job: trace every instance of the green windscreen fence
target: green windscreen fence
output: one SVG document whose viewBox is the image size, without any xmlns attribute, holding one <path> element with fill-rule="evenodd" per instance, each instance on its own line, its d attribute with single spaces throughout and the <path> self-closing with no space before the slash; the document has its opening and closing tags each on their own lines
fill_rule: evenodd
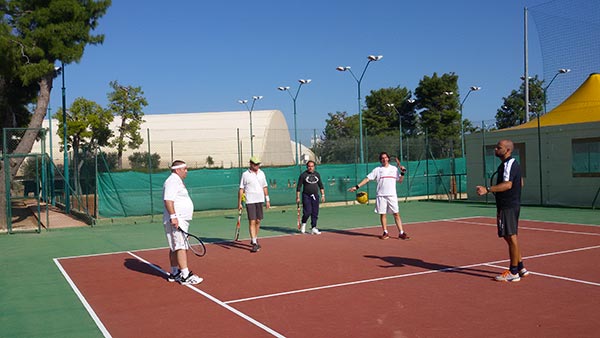
<svg viewBox="0 0 600 338">
<path fill-rule="evenodd" d="M 138 172 L 98 173 L 98 199 L 100 217 L 123 217 L 161 214 L 163 209 L 162 184 L 170 174 L 169 170 L 151 174 Z M 423 160 L 407 162 L 408 173 L 403 183 L 398 186 L 398 197 L 408 197 L 438 195 L 447 195 L 451 199 L 452 195 L 464 192 L 466 188 L 465 161 L 461 158 L 457 159 Z M 195 210 L 233 209 L 237 207 L 237 194 L 242 171 L 247 169 L 232 168 L 230 169 L 203 169 L 189 170 L 185 184 L 194 202 Z M 354 201 L 355 194 L 346 191 L 365 177 L 378 163 L 366 164 L 335 164 L 319 165 L 317 169 L 323 181 L 328 202 Z M 295 204 L 296 182 L 301 171 L 296 165 L 288 167 L 263 167 L 268 182 L 272 205 L 288 205 Z M 371 197 L 375 198 L 375 183 L 371 183 L 361 189 L 367 191 Z"/>
</svg>

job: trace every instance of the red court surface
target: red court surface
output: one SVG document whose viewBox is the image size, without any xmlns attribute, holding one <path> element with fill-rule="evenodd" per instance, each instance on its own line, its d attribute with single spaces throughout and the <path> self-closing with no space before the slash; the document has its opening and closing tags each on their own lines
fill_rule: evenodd
<svg viewBox="0 0 600 338">
<path fill-rule="evenodd" d="M 495 220 L 490 218 L 467 218 L 452 220 L 405 224 L 412 240 L 378 239 L 380 227 L 330 232 L 319 235 L 295 235 L 259 239 L 263 249 L 255 254 L 250 253 L 248 242 L 208 244 L 206 257 L 189 257 L 190 269 L 206 280 L 197 286 L 184 286 L 166 281 L 163 270 L 168 270 L 168 249 L 162 249 L 56 259 L 57 264 L 106 337 L 164 337 L 174 333 L 179 337 L 524 337 L 599 337 L 598 312 L 600 304 L 600 227 L 568 224 L 521 221 L 519 238 L 525 265 L 532 273 L 517 283 L 494 282 L 492 278 L 503 271 L 507 264 L 508 251 L 505 242 L 496 236 Z M 389 226 L 391 236 L 397 236 L 396 228 Z"/>
</svg>

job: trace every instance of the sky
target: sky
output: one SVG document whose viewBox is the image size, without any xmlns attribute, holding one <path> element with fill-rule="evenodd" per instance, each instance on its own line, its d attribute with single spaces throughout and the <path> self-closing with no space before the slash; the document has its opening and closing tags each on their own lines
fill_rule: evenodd
<svg viewBox="0 0 600 338">
<path fill-rule="evenodd" d="M 287 93 L 276 90 L 280 86 L 290 86 L 292 95 L 296 93 L 299 79 L 312 79 L 311 83 L 302 87 L 297 99 L 297 127 L 300 132 L 324 129 L 329 113 L 346 112 L 350 115 L 358 114 L 357 83 L 348 72 L 335 71 L 337 66 L 350 66 L 358 77 L 366 65 L 368 55 L 383 55 L 383 59 L 370 64 L 361 83 L 362 101 L 373 90 L 392 87 L 405 87 L 413 92 L 423 77 L 453 72 L 459 76 L 458 82 L 461 101 L 471 86 L 481 86 L 481 90 L 470 94 L 464 105 L 463 116 L 475 123 L 494 120 L 496 112 L 510 92 L 519 88 L 524 70 L 524 8 L 546 2 L 546 0 L 470 0 L 436 1 L 381 0 L 372 2 L 351 0 L 256 1 L 238 0 L 200 1 L 115 0 L 93 33 L 105 35 L 104 44 L 87 47 L 79 63 L 65 65 L 65 80 L 67 107 L 80 96 L 106 107 L 110 81 L 117 80 L 122 86 L 140 86 L 149 104 L 144 110 L 144 114 L 163 114 L 197 112 L 247 111 L 238 101 L 260 95 L 265 98 L 256 102 L 254 110 L 278 109 L 284 113 L 289 129 L 293 129 L 293 101 Z M 542 62 L 535 27 L 530 18 L 529 31 L 529 75 L 543 75 Z M 56 78 L 49 106 L 55 113 L 61 104 L 61 80 Z"/>
</svg>

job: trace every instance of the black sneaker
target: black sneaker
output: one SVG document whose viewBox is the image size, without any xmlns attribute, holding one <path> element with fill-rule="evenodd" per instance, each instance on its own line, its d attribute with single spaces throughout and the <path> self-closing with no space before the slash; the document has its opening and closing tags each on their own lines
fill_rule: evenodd
<svg viewBox="0 0 600 338">
<path fill-rule="evenodd" d="M 175 274 L 173 274 L 169 273 L 167 279 L 168 282 L 180 282 L 181 278 L 181 271 L 179 271 Z"/>
<path fill-rule="evenodd" d="M 257 243 L 253 243 L 255 244 L 252 244 L 251 252 L 254 253 L 260 251 L 261 246 Z"/>
<path fill-rule="evenodd" d="M 401 235 L 400 233 L 398 238 L 402 240 L 409 240 L 410 238 L 406 233 L 402 233 Z"/>
</svg>

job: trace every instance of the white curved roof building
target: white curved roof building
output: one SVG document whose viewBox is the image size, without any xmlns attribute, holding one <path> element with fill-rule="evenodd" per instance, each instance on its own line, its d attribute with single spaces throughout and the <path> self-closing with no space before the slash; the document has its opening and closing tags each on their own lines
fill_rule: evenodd
<svg viewBox="0 0 600 338">
<path fill-rule="evenodd" d="M 174 159 L 184 160 L 191 168 L 216 167 L 246 167 L 252 152 L 261 159 L 263 165 L 272 166 L 294 165 L 295 159 L 294 142 L 290 140 L 290 134 L 285 118 L 280 110 L 257 110 L 252 112 L 252 132 L 254 136 L 252 142 L 250 136 L 250 115 L 247 111 L 191 113 L 161 114 L 144 115 L 140 131 L 144 142 L 137 150 L 126 150 L 123 155 L 123 168 L 129 168 L 128 156 L 136 152 L 158 153 L 160 157 L 160 168 L 167 168 Z M 62 155 L 56 133 L 58 121 L 53 120 L 52 131 L 54 161 L 62 164 Z M 299 159 L 314 158 L 314 154 L 301 144 Z M 120 123 L 120 117 L 116 117 L 111 126 L 115 137 Z M 117 150 L 102 148 L 106 152 L 112 152 Z M 48 127 L 48 121 L 45 119 L 43 127 Z M 209 156 L 214 164 L 209 164 Z M 148 137 L 150 141 L 148 148 Z"/>
</svg>

